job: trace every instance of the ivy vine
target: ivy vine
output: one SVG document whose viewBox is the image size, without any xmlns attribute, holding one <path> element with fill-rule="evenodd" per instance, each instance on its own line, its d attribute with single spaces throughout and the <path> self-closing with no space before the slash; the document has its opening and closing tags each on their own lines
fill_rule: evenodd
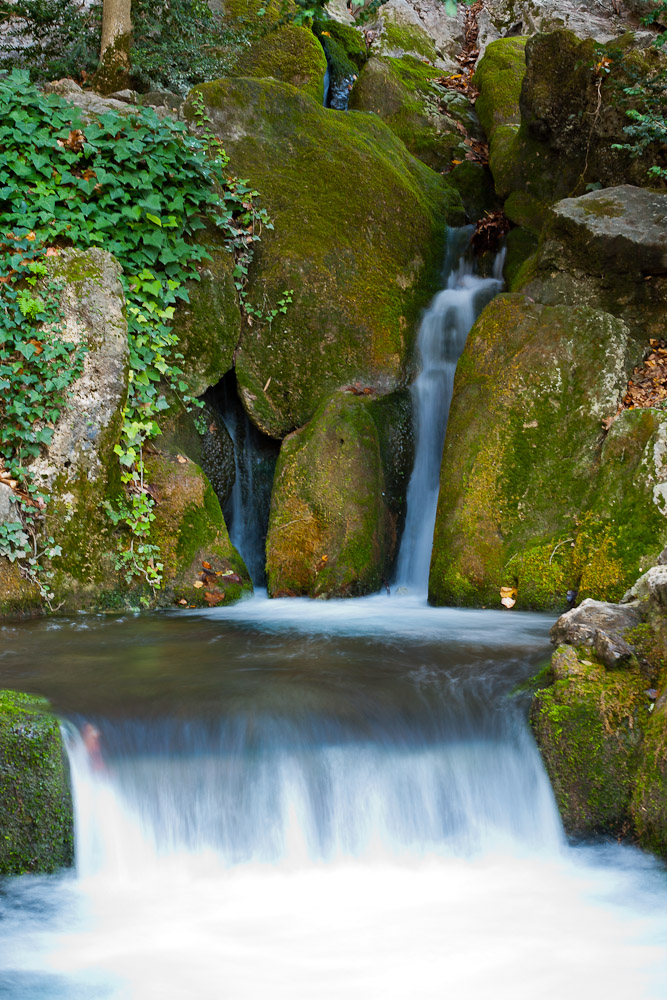
<svg viewBox="0 0 667 1000">
<path fill-rule="evenodd" d="M 223 149 L 213 134 L 192 135 L 182 123 L 159 119 L 151 108 L 128 109 L 127 115 L 109 111 L 85 122 L 78 109 L 55 95 L 43 95 L 21 70 L 0 78 L 0 280 L 2 287 L 0 322 L 0 451 L 5 469 L 0 474 L 24 500 L 22 527 L 13 532 L 14 542 L 25 528 L 36 536 L 36 523 L 47 500 L 30 481 L 29 461 L 50 439 L 69 386 L 80 371 L 81 351 L 57 335 L 57 289 L 36 283 L 47 274 L 45 258 L 62 247 L 104 247 L 121 263 L 129 329 L 130 385 L 118 453 L 126 494 L 106 508 L 114 523 L 130 529 L 117 563 L 128 581 L 138 575 L 158 589 L 163 571 L 149 537 L 154 503 L 144 484 L 143 445 L 159 432 L 157 416 L 168 407 L 165 392 L 170 389 L 187 407 L 193 405 L 179 364 L 178 339 L 171 324 L 177 304 L 188 301 L 187 281 L 199 280 L 197 265 L 210 256 L 196 235 L 210 222 L 216 226 L 228 250 L 236 254 L 241 291 L 254 243 L 270 222 L 264 210 L 256 208 L 257 194 L 247 183 L 231 176 Z M 5 531 L 0 543 L 4 550 L 20 551 Z M 204 124 L 202 105 L 198 107 L 198 125 Z"/>
</svg>

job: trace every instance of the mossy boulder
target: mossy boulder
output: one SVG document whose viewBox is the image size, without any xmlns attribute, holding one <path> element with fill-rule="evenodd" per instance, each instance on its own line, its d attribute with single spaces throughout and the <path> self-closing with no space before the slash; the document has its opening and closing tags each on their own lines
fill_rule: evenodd
<svg viewBox="0 0 667 1000">
<path fill-rule="evenodd" d="M 380 439 L 371 411 L 373 403 L 369 398 L 341 392 L 321 404 L 311 421 L 302 429 L 288 436 L 283 442 L 276 469 L 267 542 L 267 573 L 269 593 L 273 596 L 350 597 L 379 590 L 392 556 L 395 543 L 395 524 L 386 501 Z"/>
<path fill-rule="evenodd" d="M 164 588 L 159 595 L 160 604 L 185 602 L 187 606 L 214 606 L 233 602 L 252 590 L 249 574 L 242 559 L 230 541 L 219 502 L 211 485 L 199 466 L 182 454 L 154 451 L 146 457 L 146 475 L 152 493 L 156 499 L 155 516 L 151 531 L 151 540 L 159 547 L 159 558 L 164 567 Z"/>
<path fill-rule="evenodd" d="M 464 161 L 467 150 L 459 125 L 463 124 L 469 134 L 479 134 L 479 128 L 470 102 L 465 97 L 445 88 L 437 82 L 442 72 L 412 55 L 407 55 L 401 58 L 371 57 L 362 70 L 352 93 L 349 105 L 351 109 L 375 112 L 405 144 L 410 152 L 435 170 L 444 171 L 452 165 L 452 160 Z"/>
<path fill-rule="evenodd" d="M 323 398 L 357 379 L 385 393 L 406 383 L 415 329 L 420 310 L 438 286 L 447 221 L 458 223 L 464 218 L 459 194 L 427 167 L 412 157 L 391 130 L 373 116 L 325 110 L 292 86 L 270 80 L 224 79 L 198 87 L 214 129 L 229 153 L 231 169 L 257 187 L 274 222 L 274 230 L 264 232 L 251 269 L 248 293 L 250 306 L 268 313 L 290 289 L 293 301 L 282 314 L 245 323 L 236 357 L 237 380 L 243 403 L 256 426 L 277 439 L 308 421 Z M 192 102 L 186 103 L 186 117 L 193 118 Z"/>
<path fill-rule="evenodd" d="M 49 873 L 73 864 L 73 821 L 68 769 L 58 721 L 49 711 L 47 701 L 36 696 L 9 691 L 0 691 L 0 874 Z"/>
<path fill-rule="evenodd" d="M 622 415 L 605 438 L 603 422 L 613 417 L 643 348 L 620 319 L 587 307 L 545 307 L 513 294 L 499 296 L 484 311 L 471 332 L 457 370 L 443 458 L 429 590 L 434 603 L 498 605 L 502 586 L 517 586 L 519 607 L 548 608 L 563 607 L 567 590 L 579 590 L 580 595 L 617 600 L 667 540 L 662 493 L 666 474 L 661 447 L 665 418 L 657 411 Z"/>
<path fill-rule="evenodd" d="M 295 86 L 321 104 L 324 96 L 324 78 L 327 68 L 327 61 L 321 43 L 311 31 L 304 27 L 293 24 L 283 24 L 266 33 L 241 55 L 233 69 L 234 75 L 263 78 L 272 78 Z"/>
<path fill-rule="evenodd" d="M 241 334 L 241 313 L 233 275 L 235 263 L 233 254 L 227 251 L 218 235 L 208 230 L 202 239 L 212 257 L 198 265 L 199 281 L 189 281 L 187 287 L 189 301 L 179 305 L 174 318 L 174 327 L 179 339 L 179 351 L 184 356 L 180 363 L 185 381 L 192 396 L 202 395 L 207 389 L 216 385 L 233 366 L 234 356 Z"/>
<path fill-rule="evenodd" d="M 440 62 L 439 55 L 433 37 L 411 5 L 400 0 L 390 0 L 378 9 L 378 17 L 374 30 L 378 32 L 378 37 L 374 40 L 373 49 L 380 55 L 400 58 L 409 54 L 435 64 Z"/>
<path fill-rule="evenodd" d="M 206 402 L 202 408 L 187 413 L 180 405 L 174 405 L 168 415 L 160 420 L 161 433 L 157 443 L 160 450 L 186 456 L 200 467 L 213 488 L 222 506 L 226 503 L 231 494 L 236 478 L 234 445 L 226 426 L 217 410 Z"/>
<path fill-rule="evenodd" d="M 489 44 L 476 69 L 473 79 L 474 86 L 481 92 L 475 104 L 475 110 L 487 138 L 491 141 L 498 126 L 513 126 L 518 128 L 520 121 L 520 113 L 519 102 L 522 84 L 526 69 L 525 53 L 526 37 L 510 37 L 497 40 Z"/>
<path fill-rule="evenodd" d="M 631 806 L 637 769 L 640 761 L 643 731 L 649 720 L 649 702 L 645 694 L 647 683 L 637 665 L 624 670 L 608 670 L 587 650 L 565 645 L 558 648 L 553 657 L 550 678 L 554 682 L 536 692 L 531 709 L 531 723 L 547 769 L 566 830 L 572 835 L 613 834 L 632 831 Z"/>
<path fill-rule="evenodd" d="M 368 56 L 366 44 L 361 30 L 350 24 L 346 24 L 334 19 L 330 19 L 313 28 L 325 48 L 332 41 L 336 43 L 338 49 L 343 51 L 348 61 L 358 70 L 362 68 Z"/>
</svg>

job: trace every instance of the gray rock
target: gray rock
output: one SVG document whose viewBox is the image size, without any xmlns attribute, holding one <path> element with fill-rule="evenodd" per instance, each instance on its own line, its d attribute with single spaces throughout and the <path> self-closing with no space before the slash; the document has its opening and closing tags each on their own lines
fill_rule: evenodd
<svg viewBox="0 0 667 1000">
<path fill-rule="evenodd" d="M 47 83 L 42 89 L 47 93 L 53 93 L 62 97 L 69 103 L 79 107 L 82 111 L 84 121 L 89 121 L 94 117 L 112 110 L 124 114 L 135 114 L 139 110 L 125 99 L 117 99 L 113 97 L 104 97 L 92 91 L 85 91 L 69 78 Z"/>
<path fill-rule="evenodd" d="M 625 594 L 622 600 L 622 605 L 634 601 L 652 600 L 663 608 L 667 608 L 667 565 L 659 565 L 651 568 L 639 578 L 632 588 Z"/>
<path fill-rule="evenodd" d="M 0 483 L 0 523 L 7 523 L 19 521 L 17 500 L 11 488 L 4 483 Z"/>
<path fill-rule="evenodd" d="M 628 662 L 635 653 L 624 637 L 626 630 L 636 627 L 642 620 L 637 604 L 619 605 L 587 599 L 582 604 L 561 616 L 556 622 L 550 632 L 551 641 L 557 646 L 565 644 L 573 646 L 585 646 L 592 649 L 600 660 L 609 668 L 618 667 Z"/>
<path fill-rule="evenodd" d="M 107 99 L 117 100 L 125 103 L 132 104 L 140 103 L 138 100 L 138 95 L 136 91 L 129 89 L 124 89 L 108 95 Z"/>
<path fill-rule="evenodd" d="M 33 479 L 49 492 L 59 475 L 71 481 L 82 475 L 91 481 L 97 479 L 109 459 L 105 446 L 106 434 L 115 417 L 117 424 L 127 393 L 128 365 L 127 321 L 124 314 L 125 300 L 119 277 L 122 269 L 113 256 L 100 248 L 86 251 L 65 250 L 57 257 L 49 258 L 52 276 L 65 282 L 60 302 L 64 320 L 59 326 L 63 340 L 87 345 L 82 373 L 70 387 L 67 404 L 56 424 L 51 444 L 30 466 Z"/>
<path fill-rule="evenodd" d="M 591 192 L 578 198 L 566 198 L 552 207 L 553 237 L 576 245 L 576 253 L 590 272 L 609 273 L 640 272 L 657 275 L 667 273 L 667 193 L 626 185 Z"/>
</svg>

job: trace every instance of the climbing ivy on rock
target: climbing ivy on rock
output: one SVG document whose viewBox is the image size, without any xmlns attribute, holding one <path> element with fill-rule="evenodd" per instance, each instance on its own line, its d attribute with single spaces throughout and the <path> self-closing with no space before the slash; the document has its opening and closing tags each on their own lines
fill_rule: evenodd
<svg viewBox="0 0 667 1000">
<path fill-rule="evenodd" d="M 55 95 L 42 95 L 21 70 L 0 79 L 0 279 L 3 287 L 0 314 L 0 454 L 15 486 L 28 500 L 25 516 L 34 520 L 46 497 L 33 497 L 27 461 L 48 443 L 70 385 L 80 371 L 81 355 L 56 335 L 58 290 L 36 282 L 47 273 L 44 258 L 64 246 L 101 247 L 114 254 L 122 265 L 129 331 L 130 385 L 118 453 L 126 495 L 108 509 L 114 522 L 129 527 L 130 542 L 118 561 L 128 580 L 137 574 L 158 588 L 162 576 L 150 540 L 153 500 L 143 480 L 143 445 L 159 432 L 157 417 L 168 405 L 164 394 L 169 390 L 188 406 L 192 404 L 179 364 L 178 339 L 171 324 L 177 304 L 188 300 L 187 281 L 199 280 L 197 265 L 210 255 L 196 236 L 210 222 L 218 228 L 228 249 L 237 254 L 244 267 L 263 226 L 271 226 L 265 212 L 256 207 L 257 192 L 227 172 L 227 156 L 210 138 L 193 136 L 181 123 L 160 120 L 151 109 L 133 109 L 125 115 L 110 111 L 84 122 L 79 110 Z"/>
</svg>

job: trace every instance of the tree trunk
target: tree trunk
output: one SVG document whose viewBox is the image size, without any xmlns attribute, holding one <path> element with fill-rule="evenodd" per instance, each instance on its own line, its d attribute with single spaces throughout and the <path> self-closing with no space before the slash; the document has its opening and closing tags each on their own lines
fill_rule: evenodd
<svg viewBox="0 0 667 1000">
<path fill-rule="evenodd" d="M 129 86 L 131 30 L 131 0 L 104 0 L 103 11 L 100 62 L 95 78 L 95 88 L 106 94 Z"/>
</svg>

